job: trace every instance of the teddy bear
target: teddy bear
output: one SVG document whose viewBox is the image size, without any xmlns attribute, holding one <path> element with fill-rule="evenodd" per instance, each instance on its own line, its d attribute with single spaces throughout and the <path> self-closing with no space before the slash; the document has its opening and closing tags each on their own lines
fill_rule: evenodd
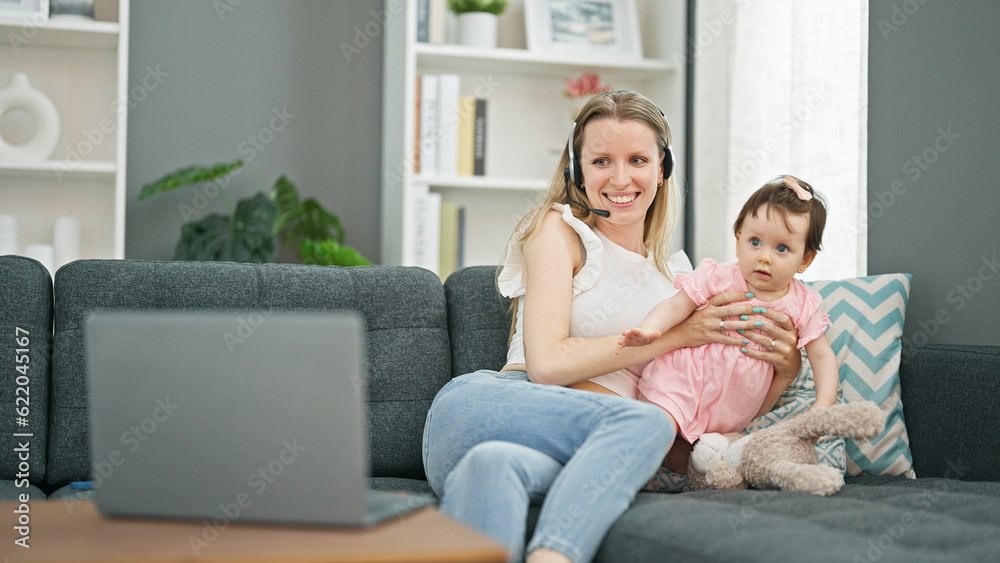
<svg viewBox="0 0 1000 563">
<path fill-rule="evenodd" d="M 828 435 L 835 435 L 855 439 L 873 438 L 883 431 L 886 417 L 875 403 L 862 401 L 810 409 L 792 418 L 746 435 L 739 433 L 725 434 L 711 433 L 702 435 L 694 445 L 689 462 L 688 482 L 684 490 L 721 489 L 741 489 L 750 486 L 760 489 L 776 489 L 811 493 L 824 496 L 836 493 L 843 485 L 842 470 L 819 464 L 812 438 Z"/>
</svg>

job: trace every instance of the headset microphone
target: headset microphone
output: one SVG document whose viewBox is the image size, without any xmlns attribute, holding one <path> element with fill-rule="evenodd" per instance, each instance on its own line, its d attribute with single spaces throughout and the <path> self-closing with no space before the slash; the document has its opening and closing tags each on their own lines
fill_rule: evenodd
<svg viewBox="0 0 1000 563">
<path fill-rule="evenodd" d="M 567 200 L 569 203 L 575 205 L 602 217 L 607 218 L 610 216 L 610 212 L 606 210 L 599 210 L 591 208 L 584 204 L 573 199 L 571 195 L 570 184 L 570 168 L 568 167 L 564 169 L 564 178 Z"/>
</svg>

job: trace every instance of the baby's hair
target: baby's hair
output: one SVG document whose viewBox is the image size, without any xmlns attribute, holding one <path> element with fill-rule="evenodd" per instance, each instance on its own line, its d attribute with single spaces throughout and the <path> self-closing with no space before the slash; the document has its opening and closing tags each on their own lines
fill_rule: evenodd
<svg viewBox="0 0 1000 563">
<path fill-rule="evenodd" d="M 768 182 L 751 195 L 742 208 L 733 226 L 733 233 L 738 236 L 748 215 L 755 217 L 762 206 L 767 206 L 767 213 L 774 211 L 780 214 L 787 228 L 791 229 L 788 219 L 789 215 L 805 215 L 809 217 L 809 225 L 805 243 L 805 253 L 817 253 L 820 249 L 827 216 L 827 211 L 822 197 L 807 183 L 793 176 L 785 175 L 776 178 Z M 794 188 L 800 187 L 808 199 L 804 199 Z"/>
</svg>

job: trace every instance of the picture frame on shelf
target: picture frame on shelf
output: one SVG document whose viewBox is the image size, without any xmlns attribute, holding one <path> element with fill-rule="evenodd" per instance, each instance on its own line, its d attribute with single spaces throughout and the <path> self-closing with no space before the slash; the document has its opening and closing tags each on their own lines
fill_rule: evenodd
<svg viewBox="0 0 1000 563">
<path fill-rule="evenodd" d="M 0 18 L 13 18 L 34 17 L 47 19 L 49 14 L 49 0 L 0 0 Z"/>
<path fill-rule="evenodd" d="M 637 13 L 635 0 L 525 0 L 525 13 L 528 50 L 539 53 L 591 55 L 612 58 L 642 59 L 642 51 Z"/>
</svg>

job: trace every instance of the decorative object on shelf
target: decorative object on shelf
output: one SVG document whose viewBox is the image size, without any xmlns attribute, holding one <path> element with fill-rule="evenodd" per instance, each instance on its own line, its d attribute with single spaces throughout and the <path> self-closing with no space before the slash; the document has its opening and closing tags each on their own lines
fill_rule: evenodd
<svg viewBox="0 0 1000 563">
<path fill-rule="evenodd" d="M 54 264 L 57 270 L 64 265 L 80 259 L 81 232 L 80 220 L 75 217 L 66 216 L 55 217 L 53 230 Z"/>
<path fill-rule="evenodd" d="M 448 8 L 458 16 L 458 41 L 460 45 L 488 48 L 495 48 L 497 44 L 497 38 L 498 16 L 503 13 L 508 4 L 508 0 L 448 0 Z"/>
<path fill-rule="evenodd" d="M 36 18 L 47 19 L 49 11 L 49 0 L 0 0 L 0 17 L 21 18 L 28 16 L 34 20 Z"/>
<path fill-rule="evenodd" d="M 585 72 L 578 77 L 565 80 L 565 87 L 563 94 L 568 97 L 573 99 L 584 98 L 573 108 L 572 115 L 572 119 L 575 120 L 580 110 L 589 98 L 594 95 L 612 91 L 614 88 L 608 84 L 601 84 L 601 80 L 597 72 Z"/>
<path fill-rule="evenodd" d="M 528 48 L 532 51 L 578 55 L 591 57 L 603 55 L 608 58 L 625 58 L 642 59 L 642 52 L 635 0 L 605 0 L 599 1 L 577 0 L 525 0 L 526 31 Z"/>
<path fill-rule="evenodd" d="M 40 161 L 48 158 L 55 150 L 60 138 L 60 121 L 57 109 L 51 99 L 42 92 L 36 89 L 29 83 L 27 75 L 23 73 L 13 73 L 7 85 L 0 92 L 0 119 L 9 112 L 19 110 L 27 112 L 34 121 L 35 127 L 33 135 L 24 143 L 14 144 L 4 139 L 3 131 L 0 129 L 0 160 Z"/>
<path fill-rule="evenodd" d="M 54 263 L 54 250 L 52 245 L 46 244 L 30 244 L 25 247 L 24 256 L 35 260 L 42 264 L 47 269 L 52 276 L 55 272 Z"/>
<path fill-rule="evenodd" d="M 85 19 L 94 19 L 94 0 L 49 0 L 49 12 L 50 18 L 63 17 Z"/>
<path fill-rule="evenodd" d="M 337 216 L 327 211 L 313 197 L 301 202 L 294 184 L 283 175 L 276 180 L 270 197 L 262 193 L 239 200 L 234 206 L 219 181 L 230 175 L 244 164 L 242 160 L 210 166 L 191 166 L 177 170 L 143 186 L 139 196 L 140 201 L 162 192 L 185 186 L 214 182 L 219 193 L 231 211 L 230 216 L 214 213 L 199 220 L 186 223 L 182 226 L 181 237 L 175 249 L 174 260 L 207 261 L 229 261 L 263 263 L 272 261 L 276 254 L 275 240 L 279 238 L 287 246 L 297 248 L 305 264 L 350 266 L 372 264 L 354 249 L 343 244 L 344 230 Z"/>
<path fill-rule="evenodd" d="M 11 214 L 0 214 L 0 255 L 18 254 L 18 240 L 17 217 Z"/>
</svg>

